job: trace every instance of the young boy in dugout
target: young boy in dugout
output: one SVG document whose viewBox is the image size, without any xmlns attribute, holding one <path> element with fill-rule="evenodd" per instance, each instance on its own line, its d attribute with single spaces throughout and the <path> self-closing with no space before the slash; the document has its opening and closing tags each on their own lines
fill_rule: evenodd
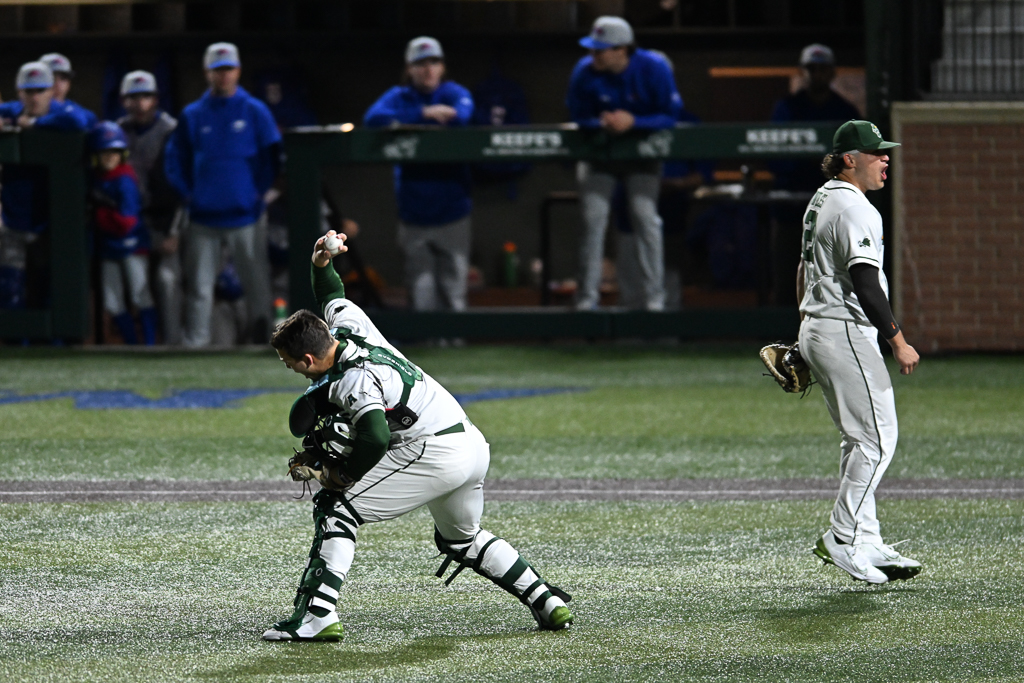
<svg viewBox="0 0 1024 683">
<path fill-rule="evenodd" d="M 91 193 L 93 221 L 98 234 L 99 253 L 101 260 L 101 281 L 104 309 L 109 313 L 125 344 L 139 344 L 135 320 L 127 302 L 137 311 L 144 344 L 151 345 L 156 343 L 157 316 L 148 281 L 148 257 L 150 242 L 148 233 L 140 218 L 142 200 L 134 169 L 126 162 L 127 140 L 120 126 L 110 121 L 103 121 L 91 132 L 90 141 L 95 167 Z"/>
</svg>

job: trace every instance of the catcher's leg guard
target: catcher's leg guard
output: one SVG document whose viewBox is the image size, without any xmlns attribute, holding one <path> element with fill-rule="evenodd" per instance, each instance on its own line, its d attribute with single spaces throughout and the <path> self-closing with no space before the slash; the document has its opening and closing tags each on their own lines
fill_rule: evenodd
<svg viewBox="0 0 1024 683">
<path fill-rule="evenodd" d="M 436 574 L 440 579 L 453 562 L 459 565 L 444 583 L 448 586 L 463 568 L 469 567 L 516 597 L 529 608 L 540 628 L 548 630 L 561 630 L 573 622 L 573 616 L 565 605 L 572 597 L 558 588 L 545 583 L 533 569 L 510 544 L 485 530 L 480 530 L 474 538 L 457 541 L 444 539 L 435 527 L 435 542 L 438 548 L 446 557 Z"/>
<path fill-rule="evenodd" d="M 294 610 L 289 618 L 277 623 L 262 636 L 266 640 L 341 640 L 342 630 L 336 611 L 339 592 L 353 559 L 358 516 L 345 509 L 342 498 L 325 489 L 314 496 L 314 514 L 315 532 L 307 563 L 293 602 Z M 334 509 L 340 505 L 342 509 Z"/>
</svg>

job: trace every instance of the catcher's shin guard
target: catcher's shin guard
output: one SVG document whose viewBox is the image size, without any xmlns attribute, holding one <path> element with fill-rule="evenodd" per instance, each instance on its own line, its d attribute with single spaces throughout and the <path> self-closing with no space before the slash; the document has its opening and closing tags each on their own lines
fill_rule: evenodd
<svg viewBox="0 0 1024 683">
<path fill-rule="evenodd" d="M 322 559 L 327 569 L 344 581 L 353 561 L 357 529 L 363 523 L 358 514 L 345 502 L 343 496 L 327 489 L 323 489 L 313 497 L 314 505 L 313 513 L 315 528 L 315 533 L 309 555 L 310 559 Z"/>
<path fill-rule="evenodd" d="M 529 608 L 540 628 L 548 630 L 559 630 L 567 627 L 574 619 L 566 604 L 572 597 L 558 588 L 545 583 L 534 570 L 509 543 L 485 530 L 480 530 L 474 538 L 458 541 L 444 539 L 435 527 L 435 542 L 438 548 L 446 557 L 436 574 L 440 579 L 453 562 L 459 564 L 444 583 L 448 586 L 464 567 L 469 567 L 516 597 Z"/>
</svg>

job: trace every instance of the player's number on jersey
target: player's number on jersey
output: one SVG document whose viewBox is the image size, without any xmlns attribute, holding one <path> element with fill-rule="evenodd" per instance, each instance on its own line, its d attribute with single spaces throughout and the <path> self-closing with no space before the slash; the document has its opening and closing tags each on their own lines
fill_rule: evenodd
<svg viewBox="0 0 1024 683">
<path fill-rule="evenodd" d="M 803 234 L 803 250 L 802 248 L 803 259 L 808 262 L 813 261 L 813 255 L 812 246 L 818 213 L 815 209 L 811 209 L 806 212 L 803 223 L 804 227 Z"/>
</svg>

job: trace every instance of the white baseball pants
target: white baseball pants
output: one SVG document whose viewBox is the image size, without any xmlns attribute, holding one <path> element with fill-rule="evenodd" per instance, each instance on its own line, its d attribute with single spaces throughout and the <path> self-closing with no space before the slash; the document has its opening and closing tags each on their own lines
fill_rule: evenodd
<svg viewBox="0 0 1024 683">
<path fill-rule="evenodd" d="M 882 542 L 876 511 L 874 492 L 892 458 L 898 440 L 898 428 L 892 384 L 878 345 L 876 328 L 845 321 L 807 316 L 802 323 L 799 336 L 800 351 L 817 380 L 834 423 L 841 435 L 840 488 L 831 516 L 831 529 L 838 539 L 849 543 Z"/>
</svg>

